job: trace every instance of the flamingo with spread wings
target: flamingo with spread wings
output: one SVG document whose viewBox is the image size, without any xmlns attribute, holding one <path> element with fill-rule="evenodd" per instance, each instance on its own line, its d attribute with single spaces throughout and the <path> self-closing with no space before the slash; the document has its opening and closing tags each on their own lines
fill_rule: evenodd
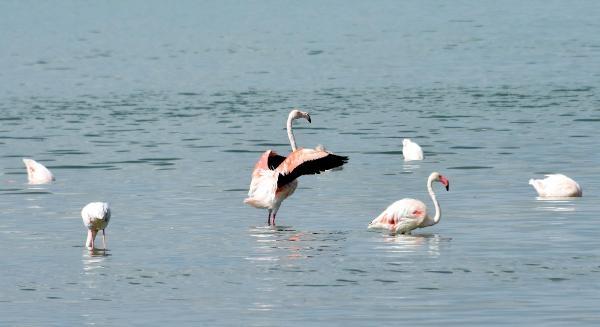
<svg viewBox="0 0 600 327">
<path fill-rule="evenodd" d="M 252 175 L 248 196 L 243 202 L 257 208 L 268 208 L 268 225 L 274 225 L 277 212 L 283 200 L 293 194 L 298 185 L 297 178 L 303 175 L 319 174 L 324 171 L 341 166 L 347 162 L 348 157 L 336 155 L 325 150 L 321 145 L 314 149 L 297 148 L 292 129 L 292 121 L 304 117 L 310 124 L 311 120 L 309 113 L 293 109 L 288 116 L 287 125 L 287 132 L 293 152 L 287 157 L 281 156 L 271 150 L 264 152 L 255 166 Z"/>
</svg>

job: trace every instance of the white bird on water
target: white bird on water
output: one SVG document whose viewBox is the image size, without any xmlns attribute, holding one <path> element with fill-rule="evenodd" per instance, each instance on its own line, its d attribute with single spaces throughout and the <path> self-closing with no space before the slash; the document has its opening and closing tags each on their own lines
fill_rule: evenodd
<svg viewBox="0 0 600 327">
<path fill-rule="evenodd" d="M 104 249 L 106 249 L 105 229 L 110 221 L 111 213 L 108 203 L 102 202 L 91 202 L 82 209 L 81 214 L 84 224 L 88 229 L 87 239 L 85 245 L 88 249 L 93 250 L 94 248 L 94 242 L 96 235 L 99 230 L 102 230 L 102 236 Z"/>
<path fill-rule="evenodd" d="M 423 160 L 423 153 L 422 149 L 417 143 L 413 142 L 409 139 L 403 139 L 403 148 L 402 150 L 404 158 L 405 161 L 422 160 Z"/>
<path fill-rule="evenodd" d="M 441 217 L 441 209 L 432 188 L 432 183 L 436 181 L 440 182 L 449 191 L 449 183 L 448 179 L 437 172 L 430 173 L 427 183 L 427 188 L 436 210 L 435 215 L 433 218 L 428 215 L 426 205 L 421 201 L 415 199 L 407 198 L 402 199 L 395 202 L 389 206 L 376 218 L 369 224 L 368 229 L 376 228 L 389 230 L 392 234 L 410 234 L 411 230 L 434 225 L 440 221 Z"/>
<path fill-rule="evenodd" d="M 528 183 L 534 187 L 540 197 L 582 197 L 582 190 L 579 184 L 572 179 L 562 174 L 551 174 L 547 175 L 545 179 L 530 179 Z"/>
<path fill-rule="evenodd" d="M 22 158 L 23 162 L 27 168 L 28 180 L 29 184 L 44 184 L 52 182 L 55 179 L 52 173 L 43 165 L 39 163 L 32 159 L 26 158 Z"/>
</svg>

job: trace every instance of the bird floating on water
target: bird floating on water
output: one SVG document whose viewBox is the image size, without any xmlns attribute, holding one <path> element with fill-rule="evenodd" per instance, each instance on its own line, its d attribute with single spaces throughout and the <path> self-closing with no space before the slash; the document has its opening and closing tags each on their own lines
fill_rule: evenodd
<svg viewBox="0 0 600 327">
<path fill-rule="evenodd" d="M 433 218 L 427 214 L 427 207 L 422 201 L 409 198 L 405 198 L 397 201 L 389 206 L 376 218 L 368 226 L 369 229 L 387 229 L 393 234 L 410 234 L 411 230 L 434 225 L 440 221 L 441 217 L 441 210 L 432 187 L 432 183 L 437 180 L 449 191 L 449 183 L 448 179 L 437 172 L 430 173 L 427 183 L 427 188 L 430 196 L 434 204 L 436 212 Z"/>
<path fill-rule="evenodd" d="M 111 213 L 108 203 L 102 202 L 91 202 L 82 209 L 81 214 L 84 225 L 88 228 L 88 232 L 85 245 L 89 250 L 94 250 L 95 246 L 94 242 L 96 235 L 99 230 L 102 230 L 102 237 L 104 249 L 106 250 L 106 244 L 105 229 L 110 221 Z"/>
<path fill-rule="evenodd" d="M 268 209 L 268 225 L 274 225 L 277 212 L 283 200 L 293 194 L 298 185 L 297 178 L 303 175 L 318 174 L 324 171 L 341 166 L 347 162 L 348 157 L 336 155 L 326 150 L 322 146 L 312 149 L 297 148 L 291 122 L 302 117 L 311 123 L 310 115 L 306 112 L 293 109 L 289 114 L 286 127 L 292 151 L 287 157 L 281 156 L 272 150 L 268 150 L 262 154 L 254 168 L 248 196 L 243 202 L 254 207 Z"/>
<path fill-rule="evenodd" d="M 416 143 L 407 138 L 403 139 L 403 148 L 402 150 L 404 158 L 405 161 L 422 160 L 423 160 L 423 152 L 421 147 Z"/>
<path fill-rule="evenodd" d="M 551 174 L 547 175 L 545 179 L 530 179 L 528 183 L 534 187 L 540 197 L 582 197 L 582 190 L 579 184 L 572 179 L 562 174 Z"/>
<path fill-rule="evenodd" d="M 22 159 L 26 167 L 28 176 L 28 180 L 29 184 L 44 184 L 49 183 L 55 180 L 53 174 L 43 165 L 36 161 L 32 159 L 26 158 Z"/>
</svg>

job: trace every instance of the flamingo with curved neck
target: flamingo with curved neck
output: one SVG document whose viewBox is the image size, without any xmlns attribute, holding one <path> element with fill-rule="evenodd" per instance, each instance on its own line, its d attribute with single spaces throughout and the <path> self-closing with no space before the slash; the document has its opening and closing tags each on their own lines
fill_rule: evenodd
<svg viewBox="0 0 600 327">
<path fill-rule="evenodd" d="M 414 229 L 435 225 L 440 221 L 442 213 L 432 186 L 434 181 L 438 181 L 449 191 L 449 183 L 448 179 L 437 172 L 430 173 L 427 183 L 427 189 L 435 208 L 435 215 L 431 218 L 427 213 L 427 207 L 422 201 L 409 198 L 405 198 L 397 201 L 389 206 L 376 218 L 369 224 L 368 228 L 388 229 L 391 233 L 409 234 Z"/>
<path fill-rule="evenodd" d="M 288 116 L 286 128 L 292 151 L 288 157 L 281 156 L 271 150 L 265 151 L 256 164 L 252 174 L 252 178 L 248 195 L 244 202 L 254 207 L 268 209 L 268 225 L 274 225 L 277 212 L 282 202 L 294 192 L 298 184 L 297 178 L 303 175 L 318 174 L 324 171 L 341 166 L 348 161 L 348 157 L 336 155 L 320 147 L 309 149 L 297 148 L 292 126 L 293 121 L 300 118 L 304 118 L 311 124 L 311 119 L 308 113 L 293 109 Z"/>
</svg>

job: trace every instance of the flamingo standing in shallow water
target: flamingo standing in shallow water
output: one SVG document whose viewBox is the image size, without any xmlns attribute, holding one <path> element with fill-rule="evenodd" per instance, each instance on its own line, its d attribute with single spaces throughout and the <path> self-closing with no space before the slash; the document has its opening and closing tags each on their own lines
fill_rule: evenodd
<svg viewBox="0 0 600 327">
<path fill-rule="evenodd" d="M 447 191 L 449 188 L 449 180 L 437 172 L 430 173 L 427 183 L 427 188 L 430 196 L 434 204 L 436 212 L 432 219 L 427 213 L 427 207 L 423 202 L 415 199 L 407 198 L 402 199 L 395 202 L 389 206 L 376 218 L 369 224 L 368 229 L 374 228 L 387 229 L 393 234 L 410 234 L 411 230 L 434 225 L 440 221 L 441 217 L 441 209 L 432 188 L 432 182 L 437 181 L 444 185 Z"/>
<path fill-rule="evenodd" d="M 110 221 L 111 213 L 108 203 L 102 202 L 93 202 L 88 204 L 82 209 L 81 214 L 84 224 L 88 229 L 88 233 L 85 245 L 89 250 L 94 250 L 94 242 L 96 235 L 99 230 L 102 230 L 102 237 L 104 249 L 106 250 L 106 246 L 105 229 Z"/>
<path fill-rule="evenodd" d="M 43 184 L 52 182 L 55 179 L 52 173 L 43 165 L 39 163 L 32 159 L 26 158 L 22 159 L 26 167 L 28 176 L 28 180 L 29 184 Z"/>
<path fill-rule="evenodd" d="M 423 160 L 423 153 L 422 149 L 417 143 L 413 142 L 409 139 L 403 139 L 403 148 L 402 150 L 404 158 L 405 161 L 422 160 Z"/>
<path fill-rule="evenodd" d="M 298 184 L 297 178 L 303 175 L 318 174 L 324 171 L 341 166 L 348 161 L 348 157 L 336 155 L 319 146 L 315 149 L 298 149 L 292 129 L 292 121 L 304 117 L 310 124 L 311 120 L 309 113 L 293 109 L 289 114 L 286 127 L 292 151 L 288 157 L 281 156 L 271 150 L 264 152 L 255 166 L 252 175 L 248 196 L 243 202 L 257 208 L 268 208 L 268 225 L 274 225 L 277 212 L 282 202 L 294 192 Z"/>
<path fill-rule="evenodd" d="M 566 176 L 561 174 L 552 174 L 550 175 L 546 175 L 546 179 L 530 179 L 528 183 L 534 187 L 540 197 L 582 197 L 582 190 L 578 183 Z"/>
</svg>

